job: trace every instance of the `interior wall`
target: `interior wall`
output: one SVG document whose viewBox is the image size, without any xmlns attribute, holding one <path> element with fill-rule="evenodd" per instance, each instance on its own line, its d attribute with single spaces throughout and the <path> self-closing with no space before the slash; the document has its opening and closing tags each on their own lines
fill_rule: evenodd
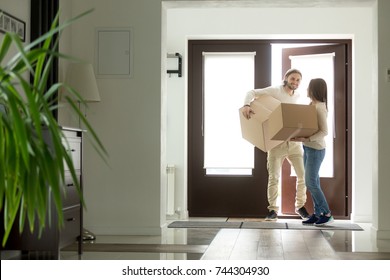
<svg viewBox="0 0 390 280">
<path fill-rule="evenodd" d="M 374 215 L 373 226 L 376 230 L 376 237 L 378 240 L 378 247 L 388 251 L 390 248 L 390 220 L 387 215 L 390 211 L 389 197 L 390 199 L 389 176 L 390 156 L 390 151 L 388 143 L 390 143 L 390 133 L 388 121 L 390 113 L 388 107 L 390 103 L 390 81 L 388 77 L 388 72 L 390 68 L 390 33 L 388 28 L 390 25 L 390 2 L 386 0 L 378 0 L 377 17 L 375 22 L 377 41 L 378 54 L 375 58 L 378 63 L 377 70 L 375 78 L 374 93 L 377 89 L 378 95 L 371 96 L 375 103 L 373 112 L 376 120 L 379 120 L 374 123 L 375 131 L 374 135 L 378 135 L 375 139 L 373 151 L 374 156 L 373 169 L 375 175 L 373 182 L 375 203 L 379 206 L 374 208 Z"/>
<path fill-rule="evenodd" d="M 26 40 L 25 44 L 29 42 L 30 42 L 30 0 L 1 0 L 0 6 L 0 10 L 1 10 L 25 22 L 26 24 Z M 15 54 L 16 50 L 17 49 L 12 46 L 11 45 L 11 50 L 9 51 L 9 55 L 8 55 L 4 58 L 4 62 L 6 62 Z M 2 43 L 4 35 L 3 33 L 0 33 L 0 43 Z"/>
<path fill-rule="evenodd" d="M 235 39 L 251 38 L 262 39 L 305 39 L 328 38 L 336 39 L 340 38 L 353 40 L 353 98 L 352 102 L 353 130 L 353 163 L 352 186 L 353 190 L 352 205 L 352 220 L 359 222 L 370 222 L 372 218 L 372 154 L 367 147 L 371 147 L 373 139 L 365 135 L 373 135 L 373 115 L 365 113 L 374 105 L 371 96 L 373 94 L 371 86 L 374 79 L 373 73 L 375 48 L 371 45 L 374 38 L 373 31 L 373 6 L 329 7 L 314 8 L 313 5 L 307 6 L 301 4 L 294 7 L 261 7 L 234 8 L 222 7 L 215 8 L 205 7 L 180 7 L 176 4 L 173 8 L 167 4 L 167 53 L 180 52 L 187 58 L 187 39 L 216 39 L 220 38 Z M 177 176 L 178 180 L 176 203 L 180 209 L 187 209 L 186 146 L 186 88 L 187 78 L 185 70 L 183 78 L 172 77 L 168 79 L 167 86 L 168 104 L 167 161 L 178 166 Z M 319 26 L 318 22 L 327 22 Z"/>
<path fill-rule="evenodd" d="M 99 136 L 108 152 L 109 156 L 107 164 L 102 161 L 88 140 L 84 141 L 84 196 L 86 203 L 84 214 L 84 227 L 96 234 L 132 235 L 143 234 L 160 234 L 161 228 L 165 221 L 160 216 L 162 206 L 160 199 L 164 185 L 160 177 L 164 159 L 161 155 L 161 135 L 160 131 L 161 119 L 161 4 L 160 0 L 145 1 L 141 0 L 112 0 L 109 4 L 104 0 L 61 0 L 61 6 L 65 13 L 62 17 L 75 16 L 90 9 L 95 9 L 92 13 L 73 23 L 62 41 L 62 49 L 70 52 L 68 53 L 95 65 L 96 40 L 95 33 L 97 28 L 130 27 L 132 34 L 132 58 L 133 74 L 131 78 L 98 78 L 97 81 L 101 102 L 89 103 L 86 109 L 86 117 Z M 77 122 L 64 105 L 59 112 L 59 124 L 66 126 L 77 126 Z M 61 78 L 65 80 L 66 62 L 62 61 Z M 84 134 L 88 139 L 88 131 Z"/>
</svg>

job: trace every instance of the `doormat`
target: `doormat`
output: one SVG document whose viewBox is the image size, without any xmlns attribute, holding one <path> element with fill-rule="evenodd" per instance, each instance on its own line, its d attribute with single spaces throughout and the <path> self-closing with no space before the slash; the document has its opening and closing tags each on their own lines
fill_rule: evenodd
<svg viewBox="0 0 390 280">
<path fill-rule="evenodd" d="M 328 225 L 322 226 L 307 225 L 303 225 L 302 222 L 288 222 L 287 224 L 287 228 L 289 229 L 302 230 L 319 230 L 317 229 L 324 230 L 344 230 L 359 231 L 363 231 L 363 228 L 356 224 L 347 222 L 336 221 Z"/>
<path fill-rule="evenodd" d="M 242 222 L 222 222 L 202 221 L 175 221 L 168 225 L 168 228 L 240 228 L 242 224 Z"/>
<path fill-rule="evenodd" d="M 195 221 L 175 221 L 168 225 L 168 228 L 224 228 L 247 229 L 281 229 L 304 230 L 343 230 L 362 231 L 363 229 L 358 225 L 353 223 L 343 222 L 339 222 L 337 221 L 331 224 L 324 226 L 319 227 L 312 225 L 303 225 L 301 221 L 293 222 L 269 222 L 265 221 L 259 222 L 219 222 L 209 222 Z"/>
<path fill-rule="evenodd" d="M 267 221 L 259 222 L 252 222 L 248 221 L 250 222 L 243 222 L 241 228 L 246 229 L 287 229 L 287 226 L 285 222 L 271 222 Z"/>
</svg>

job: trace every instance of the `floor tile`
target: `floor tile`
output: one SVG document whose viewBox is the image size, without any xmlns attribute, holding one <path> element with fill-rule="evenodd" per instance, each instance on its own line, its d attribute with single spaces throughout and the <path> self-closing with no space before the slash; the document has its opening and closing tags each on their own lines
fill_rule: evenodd
<svg viewBox="0 0 390 280">
<path fill-rule="evenodd" d="M 378 248 L 371 236 L 371 224 L 359 224 L 363 231 L 341 230 L 310 230 L 288 229 L 259 229 L 253 228 L 249 229 L 239 228 L 235 229 L 223 228 L 166 228 L 161 236 L 115 236 L 111 235 L 97 236 L 95 241 L 85 243 L 83 255 L 79 256 L 76 250 L 76 244 L 62 250 L 60 254 L 62 260 L 340 260 L 390 260 L 390 250 Z M 238 219 L 215 218 L 191 218 L 190 221 L 241 221 Z M 2 251 L 1 259 L 18 259 L 18 254 Z M 261 219 L 240 219 L 247 222 L 261 222 Z M 301 220 L 291 220 L 287 221 L 301 223 Z M 286 222 L 281 219 L 281 223 Z"/>
</svg>

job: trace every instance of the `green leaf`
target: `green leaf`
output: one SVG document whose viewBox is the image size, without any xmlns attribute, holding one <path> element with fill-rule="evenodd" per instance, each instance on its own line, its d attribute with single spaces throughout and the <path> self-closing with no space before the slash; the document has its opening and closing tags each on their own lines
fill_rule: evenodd
<svg viewBox="0 0 390 280">
<path fill-rule="evenodd" d="M 75 184 L 80 196 L 81 203 L 85 208 L 85 204 L 81 191 L 79 179 L 73 163 L 72 158 L 68 151 L 68 146 L 62 131 L 53 115 L 53 110 L 58 107 L 54 100 L 60 88 L 67 88 L 81 103 L 85 104 L 79 93 L 60 83 L 56 83 L 48 88 L 47 83 L 54 58 L 76 60 L 70 56 L 56 51 L 59 41 L 60 32 L 77 19 L 92 12 L 88 11 L 59 25 L 57 16 L 53 22 L 50 31 L 24 47 L 18 35 L 6 33 L 0 48 L 0 102 L 7 107 L 7 115 L 0 115 L 0 180 L 0 210 L 4 220 L 4 233 L 2 241 L 2 247 L 6 244 L 13 226 L 17 222 L 21 232 L 27 225 L 30 231 L 37 231 L 40 235 L 47 226 L 63 226 L 62 197 L 65 178 L 65 164 Z M 104 161 L 107 156 L 107 152 L 92 127 L 72 100 L 68 99 L 74 114 L 79 117 L 92 136 L 94 147 Z M 8 57 L 11 49 L 16 49 L 17 53 L 4 65 L 3 60 Z M 50 225 L 52 215 L 58 215 L 58 225 Z M 33 78 L 32 82 L 26 78 L 30 73 Z M 55 213 L 51 211 L 54 204 Z"/>
<path fill-rule="evenodd" d="M 2 45 L 0 49 L 0 63 L 1 63 L 6 55 L 7 55 L 12 42 L 9 32 L 8 34 L 7 32 L 3 38 L 3 42 Z"/>
</svg>

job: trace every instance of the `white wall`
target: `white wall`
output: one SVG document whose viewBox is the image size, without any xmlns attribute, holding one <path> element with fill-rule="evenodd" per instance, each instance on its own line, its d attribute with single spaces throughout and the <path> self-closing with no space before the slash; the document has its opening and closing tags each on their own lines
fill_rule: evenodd
<svg viewBox="0 0 390 280">
<path fill-rule="evenodd" d="M 375 50 L 373 44 L 373 8 L 369 6 L 361 7 L 330 7 L 314 8 L 301 6 L 292 8 L 255 7 L 245 8 L 198 8 L 179 8 L 177 4 L 173 9 L 167 4 L 167 52 L 172 53 L 177 52 L 182 53 L 186 57 L 187 39 L 244 38 L 254 38 L 263 39 L 272 38 L 285 39 L 294 38 L 311 39 L 315 38 L 352 39 L 353 43 L 353 134 L 353 163 L 352 186 L 353 190 L 352 213 L 352 218 L 356 221 L 364 222 L 371 221 L 372 211 L 372 152 L 366 147 L 372 147 L 372 138 L 366 135 L 373 135 L 373 126 L 374 118 L 372 114 L 367 113 L 373 106 L 371 85 L 374 80 L 373 69 L 373 62 Z M 186 191 L 187 187 L 186 166 L 186 88 L 186 72 L 183 78 L 172 77 L 168 78 L 167 87 L 168 104 L 167 161 L 178 166 L 178 179 L 177 206 L 186 210 Z"/>
<path fill-rule="evenodd" d="M 389 144 L 390 142 L 390 133 L 388 120 L 390 116 L 389 108 L 390 100 L 390 81 L 387 80 L 387 73 L 390 68 L 390 33 L 388 28 L 390 25 L 390 20 L 389 16 L 390 10 L 390 2 L 386 0 L 378 0 L 378 18 L 374 25 L 378 27 L 377 37 L 378 35 L 378 53 L 376 59 L 378 57 L 377 76 L 375 76 L 377 83 L 373 88 L 378 90 L 378 95 L 372 97 L 375 103 L 374 110 L 375 119 L 379 121 L 373 125 L 376 129 L 374 135 L 377 135 L 374 144 L 373 152 L 374 156 L 373 168 L 374 178 L 373 182 L 374 192 L 373 191 L 374 201 L 379 207 L 374 207 L 374 214 L 373 227 L 377 230 L 378 248 L 390 249 L 390 220 L 388 216 L 390 212 L 390 205 L 389 201 L 390 197 L 389 178 L 390 154 Z"/>
<path fill-rule="evenodd" d="M 0 10 L 2 10 L 15 17 L 25 22 L 26 24 L 26 40 L 25 44 L 27 44 L 30 40 L 30 0 L 1 0 L 0 5 Z M 9 55 L 4 58 L 4 62 L 7 62 L 12 56 L 12 49 L 16 50 L 17 49 L 12 46 L 11 47 L 11 51 L 8 53 L 11 55 Z M 0 32 L 0 44 L 2 44 L 4 34 Z"/>
<path fill-rule="evenodd" d="M 133 34 L 133 76 L 129 79 L 98 79 L 97 82 L 102 102 L 88 104 L 87 117 L 103 142 L 109 154 L 108 167 L 97 155 L 88 141 L 85 141 L 84 160 L 84 192 L 87 208 L 84 212 L 84 226 L 96 234 L 160 234 L 160 228 L 164 221 L 160 216 L 161 210 L 160 196 L 165 184 L 160 183 L 161 164 L 164 160 L 161 156 L 160 140 L 161 98 L 161 57 L 161 4 L 159 0 L 148 1 L 140 0 L 115 0 L 108 2 L 104 0 L 62 0 L 61 5 L 66 13 L 62 19 L 69 15 L 69 11 L 75 16 L 94 7 L 93 12 L 72 25 L 69 37 L 64 38 L 62 48 L 75 56 L 94 63 L 95 43 L 95 31 L 97 27 L 131 27 Z M 60 112 L 59 120 L 62 125 L 74 125 L 74 121 L 63 107 Z M 66 63 L 62 63 L 62 73 L 65 73 Z"/>
</svg>

